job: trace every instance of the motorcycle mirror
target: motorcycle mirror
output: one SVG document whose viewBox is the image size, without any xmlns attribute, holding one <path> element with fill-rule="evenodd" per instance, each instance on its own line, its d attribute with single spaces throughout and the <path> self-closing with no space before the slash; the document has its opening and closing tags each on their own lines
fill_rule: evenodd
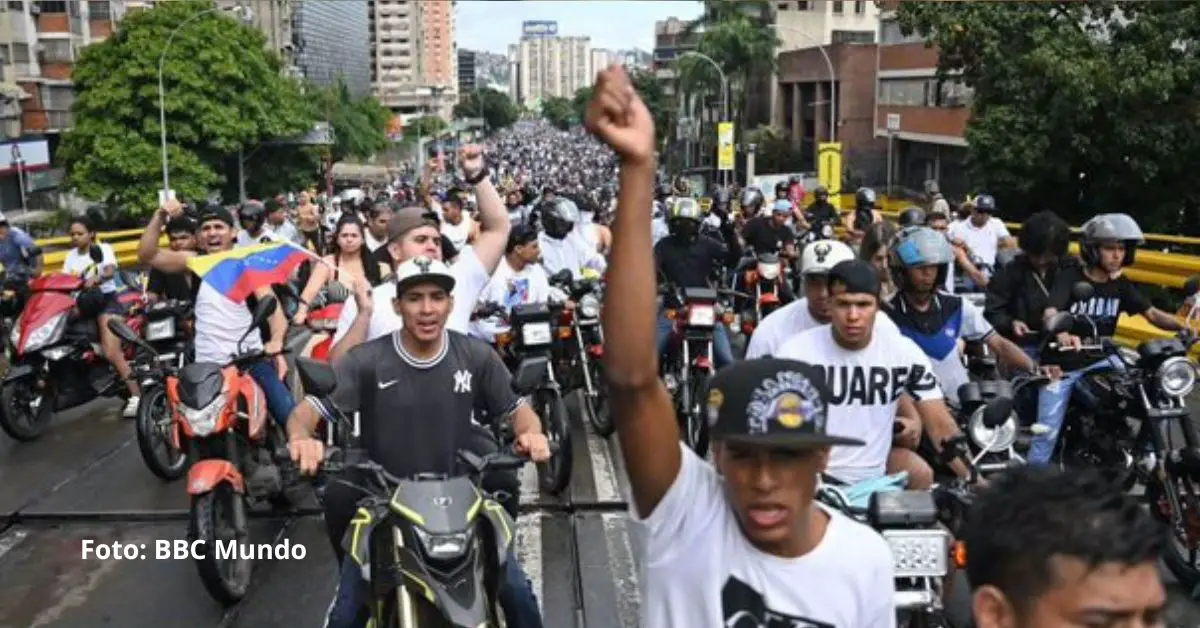
<svg viewBox="0 0 1200 628">
<path fill-rule="evenodd" d="M 1076 283 L 1072 286 L 1071 293 L 1073 300 L 1078 301 L 1085 301 L 1089 299 L 1093 296 L 1095 291 L 1093 285 L 1085 281 L 1081 281 Z"/>
<path fill-rule="evenodd" d="M 121 340 L 131 344 L 141 345 L 142 341 L 134 331 L 124 322 L 115 318 L 110 318 L 107 324 L 109 330 Z"/>
<path fill-rule="evenodd" d="M 986 427 L 991 428 L 996 428 L 1003 424 L 1010 418 L 1014 404 L 1013 399 L 1009 397 L 997 397 L 991 401 L 985 406 L 983 416 L 983 422 Z"/>
<path fill-rule="evenodd" d="M 1073 327 L 1074 321 L 1074 315 L 1068 312 L 1057 312 L 1048 322 L 1046 328 L 1047 333 L 1053 335 L 1069 331 Z"/>
<path fill-rule="evenodd" d="M 1186 280 L 1183 287 L 1184 292 L 1187 297 L 1193 296 L 1200 292 L 1200 275 L 1193 275 Z"/>
</svg>

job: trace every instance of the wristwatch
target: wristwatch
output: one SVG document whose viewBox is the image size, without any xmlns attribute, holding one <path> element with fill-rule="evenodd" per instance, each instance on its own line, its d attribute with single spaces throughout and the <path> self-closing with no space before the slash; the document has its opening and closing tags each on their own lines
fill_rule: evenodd
<svg viewBox="0 0 1200 628">
<path fill-rule="evenodd" d="M 469 185 L 474 186 L 479 184 L 490 176 L 490 169 L 486 166 L 480 170 L 478 174 L 473 177 L 468 176 L 464 177 L 464 181 Z"/>
</svg>

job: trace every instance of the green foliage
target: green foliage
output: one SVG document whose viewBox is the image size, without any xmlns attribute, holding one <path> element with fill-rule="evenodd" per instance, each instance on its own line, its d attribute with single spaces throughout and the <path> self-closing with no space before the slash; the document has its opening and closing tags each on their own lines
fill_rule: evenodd
<svg viewBox="0 0 1200 628">
<path fill-rule="evenodd" d="M 404 131 L 405 137 L 422 137 L 427 138 L 443 131 L 448 127 L 446 121 L 436 116 L 424 116 L 410 120 L 405 126 Z"/>
<path fill-rule="evenodd" d="M 592 98 L 594 91 L 593 86 L 585 86 L 577 90 L 571 101 L 573 115 L 580 120 L 585 120 L 587 107 Z"/>
<path fill-rule="evenodd" d="M 561 129 L 566 130 L 575 119 L 575 113 L 572 105 L 572 101 L 559 97 L 546 98 L 542 103 L 541 110 L 541 116 L 555 126 Z"/>
<path fill-rule="evenodd" d="M 454 118 L 483 118 L 488 130 L 497 130 L 509 126 L 518 120 L 521 112 L 508 95 L 493 89 L 484 87 L 476 90 L 468 95 L 454 107 L 453 114 Z"/>
<path fill-rule="evenodd" d="M 785 130 L 769 126 L 761 126 L 746 132 L 745 137 L 745 142 L 755 144 L 755 169 L 757 173 L 762 174 L 782 173 L 793 172 L 797 170 L 797 165 L 803 161 L 803 156 L 793 144 Z"/>
<path fill-rule="evenodd" d="M 770 2 L 736 2 L 725 0 L 707 4 L 705 13 L 691 28 L 701 33 L 696 51 L 709 57 L 720 67 L 729 83 L 731 108 L 736 112 L 743 111 L 750 77 L 757 73 L 766 73 L 775 69 L 776 59 L 775 51 L 781 42 L 775 32 L 770 26 L 772 13 Z M 677 62 L 680 79 L 680 86 L 683 91 L 708 91 L 720 94 L 721 76 L 713 64 L 696 55 L 687 55 L 679 58 Z"/>
<path fill-rule="evenodd" d="M 67 184 L 84 196 L 144 214 L 154 209 L 161 184 L 160 132 L 157 82 L 159 57 L 175 28 L 186 22 L 170 41 L 163 71 L 171 182 L 180 199 L 200 199 L 223 182 L 229 156 L 267 140 L 298 135 L 310 128 L 316 117 L 296 81 L 281 76 L 281 59 L 266 50 L 262 33 L 218 12 L 197 16 L 214 5 L 210 2 L 182 2 L 159 3 L 155 8 L 130 14 L 108 41 L 85 48 L 73 70 L 75 126 L 59 146 L 58 155 L 68 170 Z"/>
<path fill-rule="evenodd" d="M 1200 157 L 1200 127 L 1196 126 L 1200 80 L 1200 57 L 1195 54 L 1196 33 L 1200 31 L 1200 5 L 1167 3 L 1124 3 L 1090 0 L 1079 2 L 1017 3 L 902 3 L 898 11 L 902 26 L 941 48 L 940 74 L 961 71 L 964 82 L 974 90 L 972 116 L 967 132 L 972 180 L 997 197 L 1007 215 L 1016 218 L 1041 209 L 1053 209 L 1075 224 L 1098 212 L 1117 211 L 1133 214 L 1147 231 L 1200 231 L 1200 190 L 1191 182 L 1192 166 Z"/>
<path fill-rule="evenodd" d="M 657 137 L 660 142 L 669 128 L 671 106 L 663 89 L 663 85 L 650 71 L 636 70 L 631 73 L 630 78 L 636 91 L 646 105 L 655 123 Z M 570 102 L 571 114 L 574 119 L 583 120 L 586 114 L 586 108 L 593 95 L 593 86 L 584 86 L 577 91 Z"/>
<path fill-rule="evenodd" d="M 372 95 L 355 98 L 345 83 L 339 79 L 333 87 L 315 89 L 315 103 L 319 116 L 330 122 L 335 134 L 335 143 L 330 152 L 333 162 L 339 162 L 349 158 L 367 159 L 388 147 L 387 126 L 393 113 Z"/>
</svg>

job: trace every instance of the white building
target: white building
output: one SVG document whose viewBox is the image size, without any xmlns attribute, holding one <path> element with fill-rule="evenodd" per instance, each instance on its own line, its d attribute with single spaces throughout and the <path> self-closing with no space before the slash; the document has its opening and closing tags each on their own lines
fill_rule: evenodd
<svg viewBox="0 0 1200 628">
<path fill-rule="evenodd" d="M 879 25 L 879 10 L 874 1 L 790 0 L 775 2 L 775 22 L 779 38 L 782 42 L 779 52 L 840 43 L 858 42 L 863 43 L 872 42 Z"/>
<path fill-rule="evenodd" d="M 572 98 L 578 89 L 591 84 L 594 78 L 589 37 L 524 37 L 516 46 L 510 46 L 510 60 L 515 60 L 517 66 L 514 71 L 516 89 L 514 93 L 522 105 L 552 97 Z"/>
<path fill-rule="evenodd" d="M 450 0 L 373 0 L 370 18 L 372 53 L 372 89 L 385 106 L 396 111 L 407 112 L 426 111 L 447 117 L 457 97 L 457 57 L 454 47 L 454 27 L 453 4 Z"/>
<path fill-rule="evenodd" d="M 624 60 L 614 53 L 604 49 L 591 49 L 590 56 L 591 69 L 589 73 L 592 77 L 610 65 L 615 63 L 623 65 Z"/>
</svg>

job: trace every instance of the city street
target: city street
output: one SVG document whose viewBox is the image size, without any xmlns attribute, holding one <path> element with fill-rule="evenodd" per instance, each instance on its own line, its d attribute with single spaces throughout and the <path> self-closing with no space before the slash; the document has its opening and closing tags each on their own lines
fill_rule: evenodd
<svg viewBox="0 0 1200 628">
<path fill-rule="evenodd" d="M 153 543 L 186 538 L 186 496 L 183 483 L 164 484 L 145 470 L 132 435 L 132 423 L 119 417 L 119 406 L 105 401 L 63 415 L 43 440 L 23 445 L 0 437 L 0 581 L 6 585 L 0 600 L 0 628 L 90 628 L 103 625 L 131 628 L 169 626 L 182 628 L 221 627 L 320 626 L 334 587 L 333 563 L 320 516 L 310 513 L 254 520 L 255 542 L 286 542 L 306 548 L 305 559 L 256 563 L 252 590 L 242 604 L 226 610 L 206 595 L 191 561 L 154 559 Z M 569 500 L 539 498 L 531 468 L 523 474 L 522 503 L 526 511 L 519 520 L 518 552 L 542 605 L 548 628 L 632 628 L 638 626 L 637 553 L 624 503 L 624 470 L 615 448 L 577 424 L 575 435 L 575 471 Z M 149 556 L 141 560 L 83 560 L 83 541 L 147 545 Z M 1169 626 L 1200 627 L 1200 613 L 1181 591 L 1173 590 Z"/>
</svg>

